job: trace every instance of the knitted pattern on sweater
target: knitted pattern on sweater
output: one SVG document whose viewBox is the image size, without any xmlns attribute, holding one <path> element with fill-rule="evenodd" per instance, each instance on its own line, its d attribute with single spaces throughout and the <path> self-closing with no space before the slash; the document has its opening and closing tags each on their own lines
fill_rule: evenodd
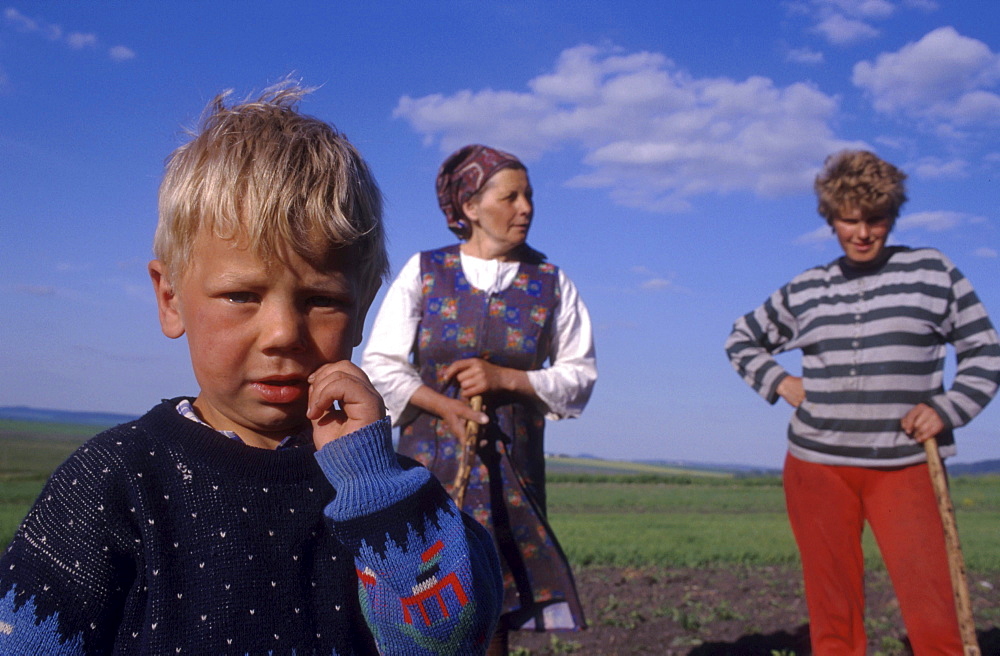
<svg viewBox="0 0 1000 656">
<path fill-rule="evenodd" d="M 54 473 L 0 562 L 0 654 L 21 654 L 465 654 L 482 652 L 493 630 L 501 592 L 497 561 L 487 534 L 461 514 L 424 469 L 398 460 L 392 451 L 387 419 L 328 444 L 319 454 L 306 447 L 275 452 L 241 445 L 177 414 L 177 399 L 159 405 L 139 420 L 110 429 L 87 442 Z"/>
<path fill-rule="evenodd" d="M 788 374 L 770 355 L 800 348 L 806 399 L 795 411 L 788 428 L 789 452 L 800 459 L 826 464 L 866 466 L 900 466 L 925 461 L 924 448 L 904 433 L 899 421 L 915 404 L 926 403 L 940 415 L 947 428 L 938 438 L 943 456 L 955 454 L 953 429 L 970 421 L 995 395 L 1000 378 L 1000 348 L 994 328 L 969 282 L 945 256 L 933 249 L 891 247 L 883 264 L 867 271 L 850 267 L 841 259 L 804 272 L 776 292 L 760 307 L 736 321 L 725 347 L 735 369 L 760 395 L 773 404 L 778 399 L 777 386 Z M 953 343 L 958 362 L 955 378 L 949 391 L 942 389 L 947 343 Z"/>
</svg>

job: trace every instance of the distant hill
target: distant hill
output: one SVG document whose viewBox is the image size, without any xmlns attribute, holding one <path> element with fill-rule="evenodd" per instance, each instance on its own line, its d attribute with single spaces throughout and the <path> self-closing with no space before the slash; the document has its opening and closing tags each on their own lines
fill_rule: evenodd
<svg viewBox="0 0 1000 656">
<path fill-rule="evenodd" d="M 84 425 L 102 427 L 108 427 L 131 421 L 137 418 L 137 415 L 109 413 L 68 411 L 34 408 L 22 406 L 0 406 L 0 419 Z"/>
<path fill-rule="evenodd" d="M 734 464 L 722 464 L 702 463 L 678 460 L 660 460 L 624 461 L 610 460 L 587 454 L 573 456 L 566 454 L 546 454 L 547 461 L 551 471 L 569 473 L 640 473 L 668 475 L 699 473 L 703 475 L 767 476 L 780 475 L 780 469 Z M 68 411 L 20 406 L 0 406 L 0 420 L 25 421 L 105 427 L 109 427 L 134 420 L 138 415 L 112 413 Z M 948 464 L 947 468 L 950 475 L 1000 475 L 1000 460 L 986 460 L 973 463 Z"/>
<path fill-rule="evenodd" d="M 781 468 L 766 467 L 726 463 L 703 463 L 680 460 L 644 460 L 640 462 L 657 466 L 672 467 L 710 472 L 725 472 L 743 476 L 772 476 L 781 474 Z"/>
<path fill-rule="evenodd" d="M 550 459 L 558 459 L 577 460 L 581 461 L 580 466 L 585 468 L 587 460 L 600 461 L 592 467 L 599 469 L 610 469 L 616 463 L 622 468 L 635 472 L 645 467 L 645 471 L 661 470 L 690 473 L 698 472 L 710 474 L 723 474 L 741 476 L 773 476 L 782 474 L 779 468 L 727 463 L 707 463 L 682 460 L 648 459 L 632 461 L 620 461 L 610 460 L 590 454 L 583 454 L 575 455 L 550 453 L 545 456 Z"/>
<path fill-rule="evenodd" d="M 996 475 L 1000 474 L 1000 459 L 980 461 L 973 463 L 947 464 L 947 471 L 949 475 Z"/>
</svg>

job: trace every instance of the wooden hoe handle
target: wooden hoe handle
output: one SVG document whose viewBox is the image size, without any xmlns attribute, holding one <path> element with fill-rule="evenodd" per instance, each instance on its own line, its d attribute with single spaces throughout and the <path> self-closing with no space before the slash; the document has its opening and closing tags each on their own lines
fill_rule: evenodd
<svg viewBox="0 0 1000 656">
<path fill-rule="evenodd" d="M 469 482 L 472 468 L 476 455 L 478 437 L 481 425 L 470 419 L 466 424 L 466 430 L 462 444 L 458 470 L 452 494 L 454 501 L 461 511 Z M 483 399 L 481 395 L 475 395 L 470 400 L 470 407 L 475 412 L 482 412 Z"/>
<path fill-rule="evenodd" d="M 943 466 L 936 439 L 931 438 L 923 442 L 927 458 L 928 467 L 944 530 L 944 534 L 954 599 L 965 656 L 980 656 L 981 652 L 978 644 L 969 593 L 963 556 L 961 550 L 954 511 Z"/>
</svg>

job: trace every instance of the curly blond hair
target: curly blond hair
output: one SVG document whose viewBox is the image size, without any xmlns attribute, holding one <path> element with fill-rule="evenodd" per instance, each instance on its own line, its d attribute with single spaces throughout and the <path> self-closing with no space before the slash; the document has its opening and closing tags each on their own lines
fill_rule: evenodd
<svg viewBox="0 0 1000 656">
<path fill-rule="evenodd" d="M 815 179 L 814 188 L 818 198 L 818 212 L 830 225 L 844 209 L 859 209 L 866 212 L 880 214 L 895 221 L 903 204 L 907 201 L 904 181 L 907 175 L 894 166 L 868 151 L 845 150 L 832 154 L 825 160 L 823 168 Z"/>
<path fill-rule="evenodd" d="M 264 90 L 258 99 L 226 106 L 231 90 L 216 96 L 206 107 L 197 130 L 190 132 L 191 140 L 173 151 L 167 159 L 159 194 L 159 218 L 154 239 L 154 255 L 163 263 L 168 276 L 175 281 L 184 276 L 196 236 L 204 229 L 223 239 L 238 239 L 264 261 L 275 261 L 287 247 L 319 269 L 323 269 L 335 250 L 345 248 L 357 269 L 361 292 L 371 299 L 388 272 L 380 190 L 365 161 L 348 140 L 331 125 L 297 111 L 298 102 L 311 91 L 287 79 Z"/>
</svg>

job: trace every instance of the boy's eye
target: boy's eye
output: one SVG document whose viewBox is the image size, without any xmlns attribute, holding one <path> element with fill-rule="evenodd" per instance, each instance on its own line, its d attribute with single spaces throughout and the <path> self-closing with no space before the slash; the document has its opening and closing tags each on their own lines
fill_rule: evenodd
<svg viewBox="0 0 1000 656">
<path fill-rule="evenodd" d="M 314 307 L 328 308 L 335 307 L 341 307 L 346 305 L 345 301 L 338 298 L 327 296 L 313 296 L 308 299 L 308 304 Z"/>
<path fill-rule="evenodd" d="M 225 294 L 226 299 L 232 303 L 243 304 L 253 302 L 255 295 L 249 292 L 230 292 Z"/>
</svg>

